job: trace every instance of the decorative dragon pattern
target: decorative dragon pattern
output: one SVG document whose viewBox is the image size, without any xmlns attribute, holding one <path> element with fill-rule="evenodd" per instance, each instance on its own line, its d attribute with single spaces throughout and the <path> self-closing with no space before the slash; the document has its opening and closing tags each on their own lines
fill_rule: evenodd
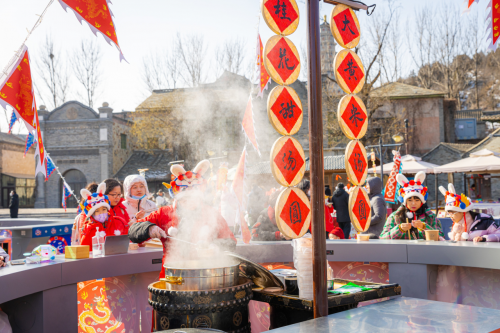
<svg viewBox="0 0 500 333">
<path fill-rule="evenodd" d="M 84 332 L 91 333 L 97 333 L 95 329 L 92 325 L 99 324 L 109 324 L 112 326 L 105 326 L 106 330 L 105 329 L 104 333 L 110 333 L 114 332 L 123 325 L 122 320 L 120 315 L 114 320 L 109 320 L 112 314 L 110 309 L 106 306 L 105 302 L 109 302 L 103 293 L 103 288 L 100 288 L 101 296 L 94 297 L 95 306 L 90 305 L 86 303 L 84 306 L 86 310 L 82 312 L 79 316 L 79 325 Z M 95 313 L 95 311 L 102 313 L 104 313 L 104 316 L 100 316 Z M 91 320 L 86 321 L 88 317 Z"/>
<path fill-rule="evenodd" d="M 20 86 L 20 93 L 15 95 L 17 96 L 15 97 L 21 98 L 23 102 L 24 111 L 23 114 L 28 117 L 32 117 L 34 113 L 32 105 L 32 98 L 33 100 L 32 91 L 32 83 L 30 79 L 28 78 L 23 74 L 19 82 Z"/>
<path fill-rule="evenodd" d="M 107 9 L 106 5 L 103 5 L 103 8 L 99 8 L 99 6 L 96 2 L 96 0 L 80 0 L 85 3 L 87 7 L 87 14 L 85 17 L 86 20 L 95 18 L 102 14 L 102 18 L 107 18 Z"/>
</svg>

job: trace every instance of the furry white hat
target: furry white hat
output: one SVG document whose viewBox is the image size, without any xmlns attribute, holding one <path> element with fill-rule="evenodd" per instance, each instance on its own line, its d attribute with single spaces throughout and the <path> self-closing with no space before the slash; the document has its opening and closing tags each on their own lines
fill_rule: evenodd
<svg viewBox="0 0 500 333">
<path fill-rule="evenodd" d="M 171 183 L 166 186 L 169 190 L 169 193 L 173 199 L 177 193 L 182 191 L 196 186 L 205 184 L 205 180 L 203 176 L 210 167 L 210 162 L 207 160 L 201 160 L 192 171 L 186 171 L 183 166 L 179 164 L 175 164 L 171 166 L 172 177 L 176 177 L 171 181 Z"/>
<path fill-rule="evenodd" d="M 111 210 L 109 201 L 108 196 L 104 195 L 106 188 L 106 184 L 103 182 L 99 184 L 96 193 L 92 193 L 86 189 L 81 189 L 80 193 L 83 199 L 85 197 L 84 208 L 84 212 L 88 218 L 89 217 L 92 216 L 96 209 L 100 207 L 106 207 L 109 212 L 110 208 Z"/>
<path fill-rule="evenodd" d="M 402 174 L 397 174 L 396 178 L 398 182 L 401 187 L 398 195 L 398 199 L 401 203 L 406 204 L 407 199 L 411 197 L 417 197 L 424 203 L 426 202 L 428 195 L 427 191 L 427 187 L 423 186 L 423 182 L 425 181 L 426 175 L 424 172 L 418 172 L 416 175 L 414 180 L 409 180 Z"/>
<path fill-rule="evenodd" d="M 448 187 L 448 191 L 442 186 L 439 187 L 440 191 L 445 197 L 446 202 L 445 209 L 447 211 L 467 212 L 473 209 L 473 204 L 471 200 L 464 194 L 457 194 L 453 184 L 449 183 Z"/>
</svg>

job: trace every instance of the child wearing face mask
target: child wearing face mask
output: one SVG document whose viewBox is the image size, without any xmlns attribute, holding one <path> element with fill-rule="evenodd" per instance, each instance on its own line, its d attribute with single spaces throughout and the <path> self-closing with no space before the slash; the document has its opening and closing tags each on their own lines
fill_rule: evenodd
<svg viewBox="0 0 500 333">
<path fill-rule="evenodd" d="M 157 205 L 152 201 L 147 199 L 150 195 L 145 178 L 140 175 L 136 174 L 134 175 L 130 175 L 126 177 L 123 184 L 125 201 L 123 203 L 130 218 L 129 226 L 138 221 L 139 220 L 144 218 L 158 209 Z"/>
<path fill-rule="evenodd" d="M 107 236 L 128 234 L 128 225 L 122 217 L 115 216 L 109 213 L 110 209 L 111 209 L 108 197 L 104 194 L 106 190 L 106 185 L 103 181 L 98 187 L 96 193 L 92 193 L 86 189 L 82 189 L 81 192 L 82 198 L 85 198 L 84 207 L 84 211 L 86 218 L 81 231 L 81 236 L 80 245 L 89 245 L 89 250 L 92 251 L 92 239 L 95 235 L 97 230 L 105 232 Z"/>
</svg>

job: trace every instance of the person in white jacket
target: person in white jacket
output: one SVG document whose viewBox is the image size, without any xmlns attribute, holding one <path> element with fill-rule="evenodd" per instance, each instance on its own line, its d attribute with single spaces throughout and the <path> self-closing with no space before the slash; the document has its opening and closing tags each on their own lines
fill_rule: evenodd
<svg viewBox="0 0 500 333">
<path fill-rule="evenodd" d="M 148 216 L 151 213 L 157 210 L 157 205 L 152 201 L 147 199 L 150 195 L 145 178 L 137 174 L 126 176 L 123 184 L 125 201 L 124 204 L 131 219 L 129 225 L 133 224 L 138 220 Z"/>
</svg>

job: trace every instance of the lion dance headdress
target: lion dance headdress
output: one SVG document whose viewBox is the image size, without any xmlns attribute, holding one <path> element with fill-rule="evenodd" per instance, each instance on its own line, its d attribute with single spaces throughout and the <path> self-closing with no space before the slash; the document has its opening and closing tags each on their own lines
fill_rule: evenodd
<svg viewBox="0 0 500 333">
<path fill-rule="evenodd" d="M 192 171 L 186 171 L 182 165 L 176 164 L 171 166 L 171 171 L 173 180 L 169 184 L 163 183 L 168 189 L 171 197 L 175 199 L 175 194 L 176 195 L 182 191 L 191 189 L 198 186 L 206 184 L 206 180 L 202 177 L 210 167 L 210 163 L 208 160 L 200 161 Z"/>
</svg>

